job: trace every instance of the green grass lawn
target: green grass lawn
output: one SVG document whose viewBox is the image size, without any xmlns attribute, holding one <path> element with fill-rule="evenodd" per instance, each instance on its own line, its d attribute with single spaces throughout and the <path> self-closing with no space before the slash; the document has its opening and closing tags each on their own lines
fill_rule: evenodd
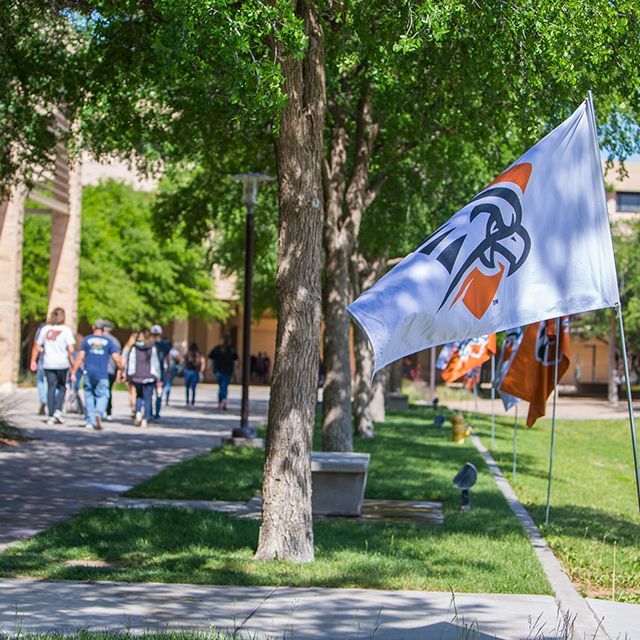
<svg viewBox="0 0 640 640">
<path fill-rule="evenodd" d="M 515 490 L 541 529 L 550 545 L 583 595 L 608 599 L 613 596 L 614 544 L 616 559 L 616 600 L 640 603 L 640 522 L 634 477 L 632 451 L 628 424 L 625 420 L 607 421 L 557 421 L 554 460 L 554 479 L 552 490 L 550 527 L 544 527 L 551 427 L 550 419 L 540 420 L 531 430 L 525 427 L 521 418 L 518 434 L 518 463 Z M 494 457 L 512 485 L 513 437 L 513 417 L 497 421 Z M 483 442 L 490 447 L 490 423 L 488 417 L 471 419 L 480 431 Z"/>
<path fill-rule="evenodd" d="M 371 452 L 367 498 L 442 500 L 445 511 L 445 525 L 429 525 L 364 522 L 346 519 L 320 520 L 314 523 L 316 563 L 301 566 L 283 562 L 252 562 L 259 530 L 258 521 L 238 520 L 227 515 L 193 510 L 161 509 L 142 510 L 92 509 L 0 555 L 0 576 L 38 576 L 51 579 L 77 579 L 179 582 L 248 585 L 275 585 L 437 590 L 464 592 L 551 593 L 548 584 L 523 531 L 498 490 L 482 460 L 470 442 L 460 447 L 449 442 L 449 429 L 436 429 L 432 424 L 433 413 L 427 408 L 416 408 L 389 416 L 387 422 L 378 427 L 374 441 L 357 441 L 357 450 Z M 225 448 L 177 465 L 130 492 L 135 495 L 181 498 L 212 498 L 245 500 L 260 491 L 262 451 Z M 460 512 L 460 494 L 450 481 L 466 461 L 473 462 L 480 471 L 471 513 Z M 66 566 L 66 560 L 103 560 L 104 567 Z"/>
</svg>

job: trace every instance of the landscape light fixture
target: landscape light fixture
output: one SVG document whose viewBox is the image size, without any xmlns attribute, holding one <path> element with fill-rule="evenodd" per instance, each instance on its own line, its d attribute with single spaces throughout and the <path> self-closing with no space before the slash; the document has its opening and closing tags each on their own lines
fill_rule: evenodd
<svg viewBox="0 0 640 640">
<path fill-rule="evenodd" d="M 258 183 L 272 181 L 273 177 L 259 173 L 243 173 L 230 176 L 232 180 L 243 182 L 243 202 L 246 208 L 245 243 L 245 278 L 243 320 L 242 371 L 242 393 L 240 419 L 240 426 L 232 430 L 232 437 L 253 438 L 257 435 L 255 429 L 249 426 L 249 394 L 250 372 L 250 338 L 252 307 L 252 279 L 254 255 L 254 208 L 257 202 L 258 190 Z"/>
<path fill-rule="evenodd" d="M 453 479 L 453 483 L 462 491 L 462 498 L 461 507 L 463 511 L 469 511 L 471 506 L 470 490 L 475 484 L 477 480 L 477 468 L 471 463 L 466 463 Z"/>
</svg>

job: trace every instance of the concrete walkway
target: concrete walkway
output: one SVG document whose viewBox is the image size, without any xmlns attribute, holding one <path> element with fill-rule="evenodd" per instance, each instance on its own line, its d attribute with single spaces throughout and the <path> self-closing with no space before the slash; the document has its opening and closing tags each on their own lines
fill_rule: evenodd
<svg viewBox="0 0 640 640">
<path fill-rule="evenodd" d="M 540 638 L 553 639 L 567 638 L 554 598 L 547 596 L 460 594 L 378 590 L 212 586 L 122 583 L 47 582 L 32 580 L 0 580 L 0 632 L 11 634 L 20 629 L 22 634 L 51 629 L 71 631 L 78 628 L 101 629 L 137 629 L 213 627 L 239 632 L 242 638 L 264 637 L 291 638 L 299 640 L 362 638 L 381 640 L 458 640 L 462 638 L 516 640 Z M 637 633 L 626 637 L 637 640 Z"/>
<path fill-rule="evenodd" d="M 116 392 L 114 402 L 114 423 L 105 423 L 103 432 L 95 432 L 82 428 L 84 421 L 81 416 L 69 416 L 64 425 L 49 426 L 37 413 L 36 389 L 18 389 L 11 417 L 27 436 L 36 439 L 30 443 L 15 447 L 0 447 L 0 485 L 2 492 L 0 503 L 0 550 L 14 541 L 28 537 L 104 500 L 157 473 L 166 466 L 209 450 L 239 422 L 240 387 L 231 386 L 229 412 L 217 411 L 216 387 L 200 384 L 196 409 L 184 409 L 178 401 L 183 401 L 183 387 L 174 388 L 173 395 L 177 406 L 163 407 L 161 420 L 144 430 L 131 426 L 126 392 Z M 251 419 L 254 424 L 266 423 L 267 389 L 251 388 Z"/>
<path fill-rule="evenodd" d="M 557 415 L 558 419 L 593 420 L 605 420 L 628 419 L 628 412 L 626 398 L 621 398 L 618 407 L 611 407 L 605 399 L 591 398 L 560 395 L 557 402 Z M 471 412 L 476 411 L 476 401 L 470 392 L 466 398 L 460 399 L 446 399 L 441 402 L 451 409 Z M 479 398 L 477 408 L 478 412 L 488 415 L 492 412 L 490 399 Z M 495 405 L 496 416 L 502 417 L 506 415 L 501 399 L 496 396 Z M 519 411 L 519 415 L 526 416 L 528 411 L 528 402 L 522 402 Z M 634 402 L 634 411 L 636 415 L 640 412 L 640 403 Z M 547 404 L 547 417 L 551 418 L 551 399 Z M 513 410 L 508 414 L 513 416 Z"/>
<path fill-rule="evenodd" d="M 261 636 L 294 637 L 303 639 L 364 637 L 388 640 L 415 639 L 451 640 L 463 638 L 535 639 L 568 637 L 555 599 L 547 596 L 475 594 L 434 593 L 345 589 L 310 589 L 122 583 L 0 579 L 0 634 L 32 631 L 112 628 L 133 629 L 213 626 L 242 632 L 243 637 Z M 162 420 L 143 431 L 130 425 L 125 393 L 116 393 L 115 420 L 101 433 L 78 428 L 84 421 L 74 416 L 63 426 L 50 427 L 34 414 L 37 405 L 33 388 L 18 391 L 14 419 L 34 441 L 24 446 L 0 449 L 0 485 L 3 489 L 0 505 L 0 548 L 98 504 L 177 461 L 207 451 L 238 423 L 239 388 L 232 388 L 230 412 L 216 412 L 215 388 L 200 386 L 198 407 L 194 410 L 170 407 L 164 410 Z M 640 640 L 640 606 L 592 600 L 586 601 L 608 633 L 597 636 L 617 640 Z M 251 415 L 254 423 L 265 423 L 268 397 L 266 388 L 252 389 Z M 578 633 L 575 638 L 593 640 L 593 636 Z M 176 388 L 175 399 L 182 399 L 182 388 Z M 569 616 L 579 614 L 569 608 Z"/>
</svg>

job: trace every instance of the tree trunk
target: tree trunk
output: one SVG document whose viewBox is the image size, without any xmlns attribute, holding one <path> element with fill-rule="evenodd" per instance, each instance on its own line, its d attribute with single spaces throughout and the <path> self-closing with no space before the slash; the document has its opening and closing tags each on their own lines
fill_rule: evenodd
<svg viewBox="0 0 640 640">
<path fill-rule="evenodd" d="M 372 390 L 370 407 L 371 417 L 374 423 L 384 422 L 386 418 L 385 395 L 385 391 L 387 387 L 389 371 L 388 367 L 386 367 L 375 374 L 372 385 Z"/>
<path fill-rule="evenodd" d="M 278 559 L 296 562 L 312 562 L 314 558 L 311 500 L 311 476 L 310 463 L 318 374 L 321 325 L 321 282 L 323 210 L 322 176 L 323 134 L 326 95 L 323 34 L 312 4 L 295 1 L 296 12 L 303 20 L 310 41 L 303 59 L 285 58 L 281 61 L 288 100 L 282 116 L 280 132 L 275 145 L 279 184 L 279 212 L 278 267 L 276 277 L 276 298 L 278 317 L 275 358 L 271 388 L 263 487 L 263 512 L 256 558 L 262 560 Z"/>
<path fill-rule="evenodd" d="M 615 311 L 611 309 L 611 314 L 608 349 L 608 367 L 609 371 L 608 386 L 608 401 L 611 406 L 617 407 L 619 402 L 618 391 L 618 381 L 616 361 L 617 327 L 617 320 Z"/>
<path fill-rule="evenodd" d="M 371 409 L 371 404 L 373 393 L 371 381 L 374 363 L 373 354 L 367 338 L 363 331 L 357 326 L 354 331 L 354 348 L 356 364 L 356 370 L 354 382 L 354 415 L 355 427 L 357 435 L 364 438 L 374 438 L 374 427 Z"/>
<path fill-rule="evenodd" d="M 350 322 L 346 308 L 350 302 L 351 294 L 349 271 L 349 245 L 353 243 L 343 228 L 343 204 L 345 188 L 345 175 L 347 156 L 347 135 L 342 114 L 335 112 L 334 117 L 335 122 L 331 143 L 330 162 L 325 164 L 324 179 L 325 201 L 325 224 L 324 228 L 325 256 L 324 318 L 325 324 L 323 353 L 325 372 L 323 391 L 323 450 L 328 451 L 353 451 L 351 412 Z"/>
<path fill-rule="evenodd" d="M 397 393 L 401 392 L 402 388 L 402 360 L 397 360 L 389 365 L 390 372 L 389 373 L 389 377 L 388 388 L 390 393 Z"/>
<path fill-rule="evenodd" d="M 354 148 L 355 156 L 348 187 L 345 193 L 346 135 L 340 136 L 340 127 L 345 128 L 341 118 L 334 118 L 336 122 L 332 139 L 331 164 L 325 172 L 325 188 L 327 195 L 327 204 L 325 229 L 326 275 L 324 302 L 324 315 L 325 323 L 324 346 L 325 381 L 323 395 L 323 449 L 330 451 L 353 451 L 352 409 L 351 402 L 350 323 L 346 308 L 351 301 L 350 261 L 356 245 L 362 216 L 367 207 L 369 163 L 379 125 L 373 123 L 368 87 L 364 87 L 362 96 L 358 106 L 357 125 Z"/>
<path fill-rule="evenodd" d="M 353 409 L 356 433 L 361 437 L 374 438 L 374 422 L 384 421 L 385 416 L 384 399 L 384 388 L 379 388 L 377 397 L 373 394 L 376 387 L 380 387 L 379 382 L 382 372 L 378 373 L 372 383 L 372 376 L 374 365 L 373 353 L 365 333 L 358 326 L 354 331 L 354 349 L 356 368 L 354 383 L 354 404 Z M 351 276 L 355 295 L 359 295 L 373 285 L 378 278 L 383 274 L 386 266 L 386 260 L 382 257 L 372 261 L 367 261 L 361 253 L 357 252 L 353 256 L 351 262 Z M 373 406 L 376 400 L 378 405 Z"/>
</svg>

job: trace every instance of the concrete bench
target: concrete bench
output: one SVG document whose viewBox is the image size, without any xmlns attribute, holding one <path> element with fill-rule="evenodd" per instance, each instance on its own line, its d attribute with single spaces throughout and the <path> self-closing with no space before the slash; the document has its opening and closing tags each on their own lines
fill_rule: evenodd
<svg viewBox="0 0 640 640">
<path fill-rule="evenodd" d="M 370 454 L 335 452 L 312 452 L 311 462 L 312 480 L 312 510 L 314 515 L 361 516 Z"/>
<path fill-rule="evenodd" d="M 409 399 L 407 394 L 403 394 L 398 392 L 391 392 L 386 395 L 385 399 L 385 403 L 386 409 L 391 411 L 398 410 L 407 410 L 409 407 Z"/>
</svg>

